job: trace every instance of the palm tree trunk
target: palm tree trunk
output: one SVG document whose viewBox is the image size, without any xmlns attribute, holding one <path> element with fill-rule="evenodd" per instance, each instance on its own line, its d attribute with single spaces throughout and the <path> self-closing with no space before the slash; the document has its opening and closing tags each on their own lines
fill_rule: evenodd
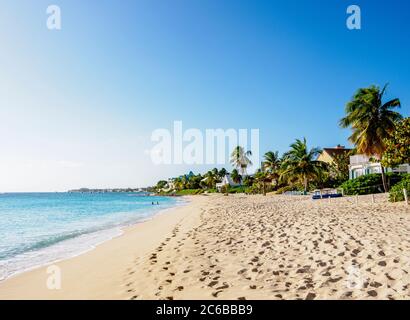
<svg viewBox="0 0 410 320">
<path fill-rule="evenodd" d="M 307 194 L 308 182 L 307 177 L 304 177 L 304 194 L 306 195 Z"/>
<path fill-rule="evenodd" d="M 384 190 L 386 192 L 390 191 L 388 189 L 388 187 L 386 179 L 385 169 L 382 165 L 381 168 L 382 181 Z"/>
</svg>

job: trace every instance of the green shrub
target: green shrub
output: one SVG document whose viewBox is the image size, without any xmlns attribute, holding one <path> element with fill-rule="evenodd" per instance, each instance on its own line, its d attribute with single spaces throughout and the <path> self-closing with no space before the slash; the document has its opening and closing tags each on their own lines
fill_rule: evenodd
<svg viewBox="0 0 410 320">
<path fill-rule="evenodd" d="M 235 187 L 229 187 L 228 192 L 231 193 L 246 193 L 246 192 L 248 188 L 249 187 L 241 186 L 237 186 Z"/>
<path fill-rule="evenodd" d="M 227 194 L 229 189 L 229 185 L 223 185 L 220 190 L 221 193 L 226 194 Z"/>
<path fill-rule="evenodd" d="M 245 186 L 244 191 L 244 193 L 249 194 L 256 194 L 260 193 L 260 188 L 255 184 L 251 185 L 253 186 Z"/>
<path fill-rule="evenodd" d="M 179 196 L 186 195 L 194 195 L 203 193 L 204 190 L 202 189 L 183 189 L 185 190 L 180 190 L 176 192 L 176 195 L 181 195 Z"/>
<path fill-rule="evenodd" d="M 349 180 L 345 182 L 339 187 L 343 189 L 345 195 L 362 195 L 378 193 L 384 193 L 382 178 L 381 174 L 367 174 L 369 175 L 364 175 L 357 178 Z M 388 185 L 392 186 L 400 182 L 403 177 L 403 174 L 391 173 L 387 173 L 386 176 Z"/>
<path fill-rule="evenodd" d="M 389 195 L 389 200 L 392 202 L 396 202 L 403 201 L 405 200 L 403 192 L 403 188 L 407 190 L 407 194 L 410 195 L 410 174 L 406 174 L 399 183 L 395 184 L 390 190 Z"/>
</svg>

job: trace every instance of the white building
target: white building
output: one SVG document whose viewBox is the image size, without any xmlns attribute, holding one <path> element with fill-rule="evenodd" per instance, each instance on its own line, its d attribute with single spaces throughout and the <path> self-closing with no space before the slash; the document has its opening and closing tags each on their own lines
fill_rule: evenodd
<svg viewBox="0 0 410 320">
<path fill-rule="evenodd" d="M 239 183 L 234 182 L 231 177 L 230 174 L 226 174 L 222 180 L 221 182 L 216 184 L 216 189 L 220 192 L 222 187 L 226 185 L 228 185 L 232 187 L 236 187 L 241 185 L 241 182 Z"/>
<path fill-rule="evenodd" d="M 167 185 L 167 191 L 170 190 L 174 190 L 175 188 L 175 178 L 170 178 L 169 180 L 168 178 Z"/>
<path fill-rule="evenodd" d="M 355 155 L 350 157 L 349 174 L 349 179 L 354 179 L 364 175 L 375 173 L 381 173 L 382 168 L 379 162 L 370 161 L 370 157 L 363 155 Z M 406 173 L 410 173 L 410 164 L 402 164 L 395 168 L 386 168 L 385 171 L 388 172 Z"/>
</svg>

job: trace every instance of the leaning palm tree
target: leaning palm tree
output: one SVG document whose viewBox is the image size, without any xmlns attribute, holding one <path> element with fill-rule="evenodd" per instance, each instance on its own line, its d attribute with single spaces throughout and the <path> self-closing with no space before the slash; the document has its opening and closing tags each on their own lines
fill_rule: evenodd
<svg viewBox="0 0 410 320">
<path fill-rule="evenodd" d="M 231 158 L 230 163 L 236 168 L 240 171 L 242 176 L 246 176 L 247 168 L 250 165 L 252 165 L 252 161 L 248 158 L 253 155 L 251 151 L 244 151 L 243 147 L 239 146 L 237 146 L 233 151 L 231 155 Z"/>
<path fill-rule="evenodd" d="M 402 118 L 401 114 L 392 109 L 401 107 L 400 100 L 396 98 L 383 103 L 383 97 L 387 87 L 387 83 L 381 91 L 379 87 L 373 86 L 366 88 L 362 88 L 357 91 L 352 100 L 346 105 L 346 116 L 340 120 L 340 127 L 345 128 L 351 127 L 353 133 L 348 139 L 357 147 L 357 152 L 372 157 L 381 158 L 386 148 L 384 139 L 390 136 L 395 127 L 395 123 Z M 382 179 L 385 192 L 388 191 L 385 174 L 385 171 L 382 165 Z"/>
<path fill-rule="evenodd" d="M 278 182 L 277 181 L 279 177 L 279 172 L 281 165 L 281 160 L 277 151 L 276 152 L 268 151 L 270 152 L 266 152 L 264 156 L 264 160 L 262 164 L 262 169 L 268 174 L 269 178 L 276 182 Z"/>
<path fill-rule="evenodd" d="M 282 171 L 280 177 L 281 179 L 285 179 L 289 181 L 297 181 L 303 185 L 305 194 L 307 191 L 309 182 L 318 177 L 321 171 L 325 169 L 324 163 L 316 160 L 321 151 L 319 148 L 308 149 L 306 140 L 304 137 L 303 141 L 297 138 L 296 142 L 290 145 L 291 150 L 284 154 L 284 157 L 282 165 Z"/>
</svg>

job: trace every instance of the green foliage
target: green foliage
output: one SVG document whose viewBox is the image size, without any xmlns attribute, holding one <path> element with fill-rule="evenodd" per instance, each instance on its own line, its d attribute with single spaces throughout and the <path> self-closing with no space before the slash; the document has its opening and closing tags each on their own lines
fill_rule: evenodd
<svg viewBox="0 0 410 320">
<path fill-rule="evenodd" d="M 246 193 L 248 188 L 244 186 L 240 186 L 232 187 L 228 185 L 225 185 L 221 187 L 221 193 L 224 194 L 231 194 L 242 193 Z"/>
<path fill-rule="evenodd" d="M 237 169 L 233 169 L 233 170 L 230 176 L 231 176 L 232 181 L 239 184 L 241 182 L 242 178 L 242 177 L 239 173 Z"/>
<path fill-rule="evenodd" d="M 319 148 L 308 149 L 305 137 L 303 140 L 297 139 L 295 143 L 291 144 L 291 150 L 285 153 L 282 165 L 282 171 L 280 177 L 282 181 L 286 180 L 290 184 L 299 183 L 304 186 L 304 191 L 306 192 L 308 188 L 309 182 L 313 181 L 318 178 L 326 169 L 326 163 L 316 160 L 317 156 L 322 152 Z"/>
<path fill-rule="evenodd" d="M 247 187 L 243 186 L 239 186 L 235 187 L 230 187 L 228 188 L 228 192 L 233 194 L 240 193 L 246 193 L 248 189 Z"/>
<path fill-rule="evenodd" d="M 340 120 L 340 126 L 344 128 L 352 128 L 352 135 L 348 138 L 357 148 L 358 153 L 369 155 L 376 155 L 380 156 L 384 153 L 385 149 L 384 139 L 388 137 L 394 128 L 396 121 L 400 120 L 402 116 L 393 110 L 401 106 L 399 98 L 394 99 L 384 102 L 383 98 L 386 91 L 387 85 L 382 89 L 376 86 L 371 86 L 367 88 L 362 88 L 357 91 L 352 100 L 346 105 L 346 116 Z"/>
<path fill-rule="evenodd" d="M 243 180 L 243 185 L 248 187 L 252 186 L 252 185 L 254 182 L 254 178 L 250 176 L 245 176 L 245 178 Z"/>
<path fill-rule="evenodd" d="M 386 167 L 394 167 L 398 165 L 406 163 L 410 163 L 410 118 L 405 118 L 405 119 L 396 124 L 395 130 L 392 133 L 390 137 L 385 139 L 386 150 L 385 151 L 382 158 L 382 165 Z"/>
<path fill-rule="evenodd" d="M 219 180 L 217 169 L 213 169 L 213 170 L 207 172 L 204 176 L 203 182 L 202 180 L 201 182 L 201 186 L 210 189 L 215 188 L 216 184 Z"/>
<path fill-rule="evenodd" d="M 221 180 L 227 173 L 227 170 L 225 168 L 221 168 L 223 169 L 219 170 L 218 175 Z"/>
<path fill-rule="evenodd" d="M 204 178 L 199 174 L 197 175 L 192 175 L 192 176 L 188 178 L 188 181 L 186 187 L 189 189 L 199 189 L 201 181 Z"/>
<path fill-rule="evenodd" d="M 385 141 L 394 129 L 396 122 L 402 119 L 402 115 L 393 109 L 401 107 L 400 100 L 396 98 L 385 102 L 382 100 L 386 91 L 387 85 L 381 89 L 376 86 L 371 86 L 367 88 L 362 88 L 358 90 L 353 98 L 346 106 L 346 116 L 340 120 L 340 126 L 344 128 L 352 128 L 352 135 L 348 138 L 356 147 L 358 152 L 370 156 L 376 155 L 381 159 L 386 149 Z M 384 190 L 388 192 L 388 187 L 384 172 L 382 169 L 382 181 Z"/>
<path fill-rule="evenodd" d="M 266 196 L 266 192 L 270 190 L 267 189 L 270 188 L 266 185 L 271 181 L 269 177 L 269 174 L 266 172 L 260 170 L 255 174 L 254 178 L 255 178 L 256 185 L 259 189 L 262 194 Z"/>
<path fill-rule="evenodd" d="M 255 183 L 249 187 L 246 187 L 245 192 L 245 193 L 250 194 L 259 194 L 261 190 L 260 189 L 259 185 L 256 183 Z"/>
<path fill-rule="evenodd" d="M 352 152 L 346 152 L 335 156 L 331 165 L 330 163 L 329 170 L 329 176 L 331 180 L 336 181 L 340 184 L 348 180 L 349 178 L 349 172 L 350 156 L 354 153 Z"/>
<path fill-rule="evenodd" d="M 203 193 L 205 191 L 202 189 L 183 189 L 185 190 L 180 190 L 175 193 L 175 194 L 180 196 L 187 195 L 195 195 Z"/>
<path fill-rule="evenodd" d="M 157 184 L 156 186 L 157 190 L 163 189 L 166 185 L 167 187 L 167 181 L 163 180 L 160 180 Z"/>
<path fill-rule="evenodd" d="M 359 177 L 355 179 L 349 180 L 344 183 L 339 187 L 343 189 L 345 195 L 363 195 L 377 193 L 383 193 L 383 183 L 381 174 L 369 174 L 365 175 Z M 387 176 L 388 184 L 392 186 L 398 183 L 402 179 L 403 175 L 395 173 L 389 173 L 385 176 Z"/>
<path fill-rule="evenodd" d="M 220 190 L 221 193 L 226 194 L 229 192 L 229 185 L 223 185 Z"/>
<path fill-rule="evenodd" d="M 393 186 L 390 191 L 389 196 L 389 200 L 392 202 L 396 202 L 403 201 L 405 200 L 404 196 L 403 189 L 406 189 L 408 195 L 410 198 L 410 174 L 405 174 L 407 175 L 404 175 L 401 181 Z"/>
</svg>

